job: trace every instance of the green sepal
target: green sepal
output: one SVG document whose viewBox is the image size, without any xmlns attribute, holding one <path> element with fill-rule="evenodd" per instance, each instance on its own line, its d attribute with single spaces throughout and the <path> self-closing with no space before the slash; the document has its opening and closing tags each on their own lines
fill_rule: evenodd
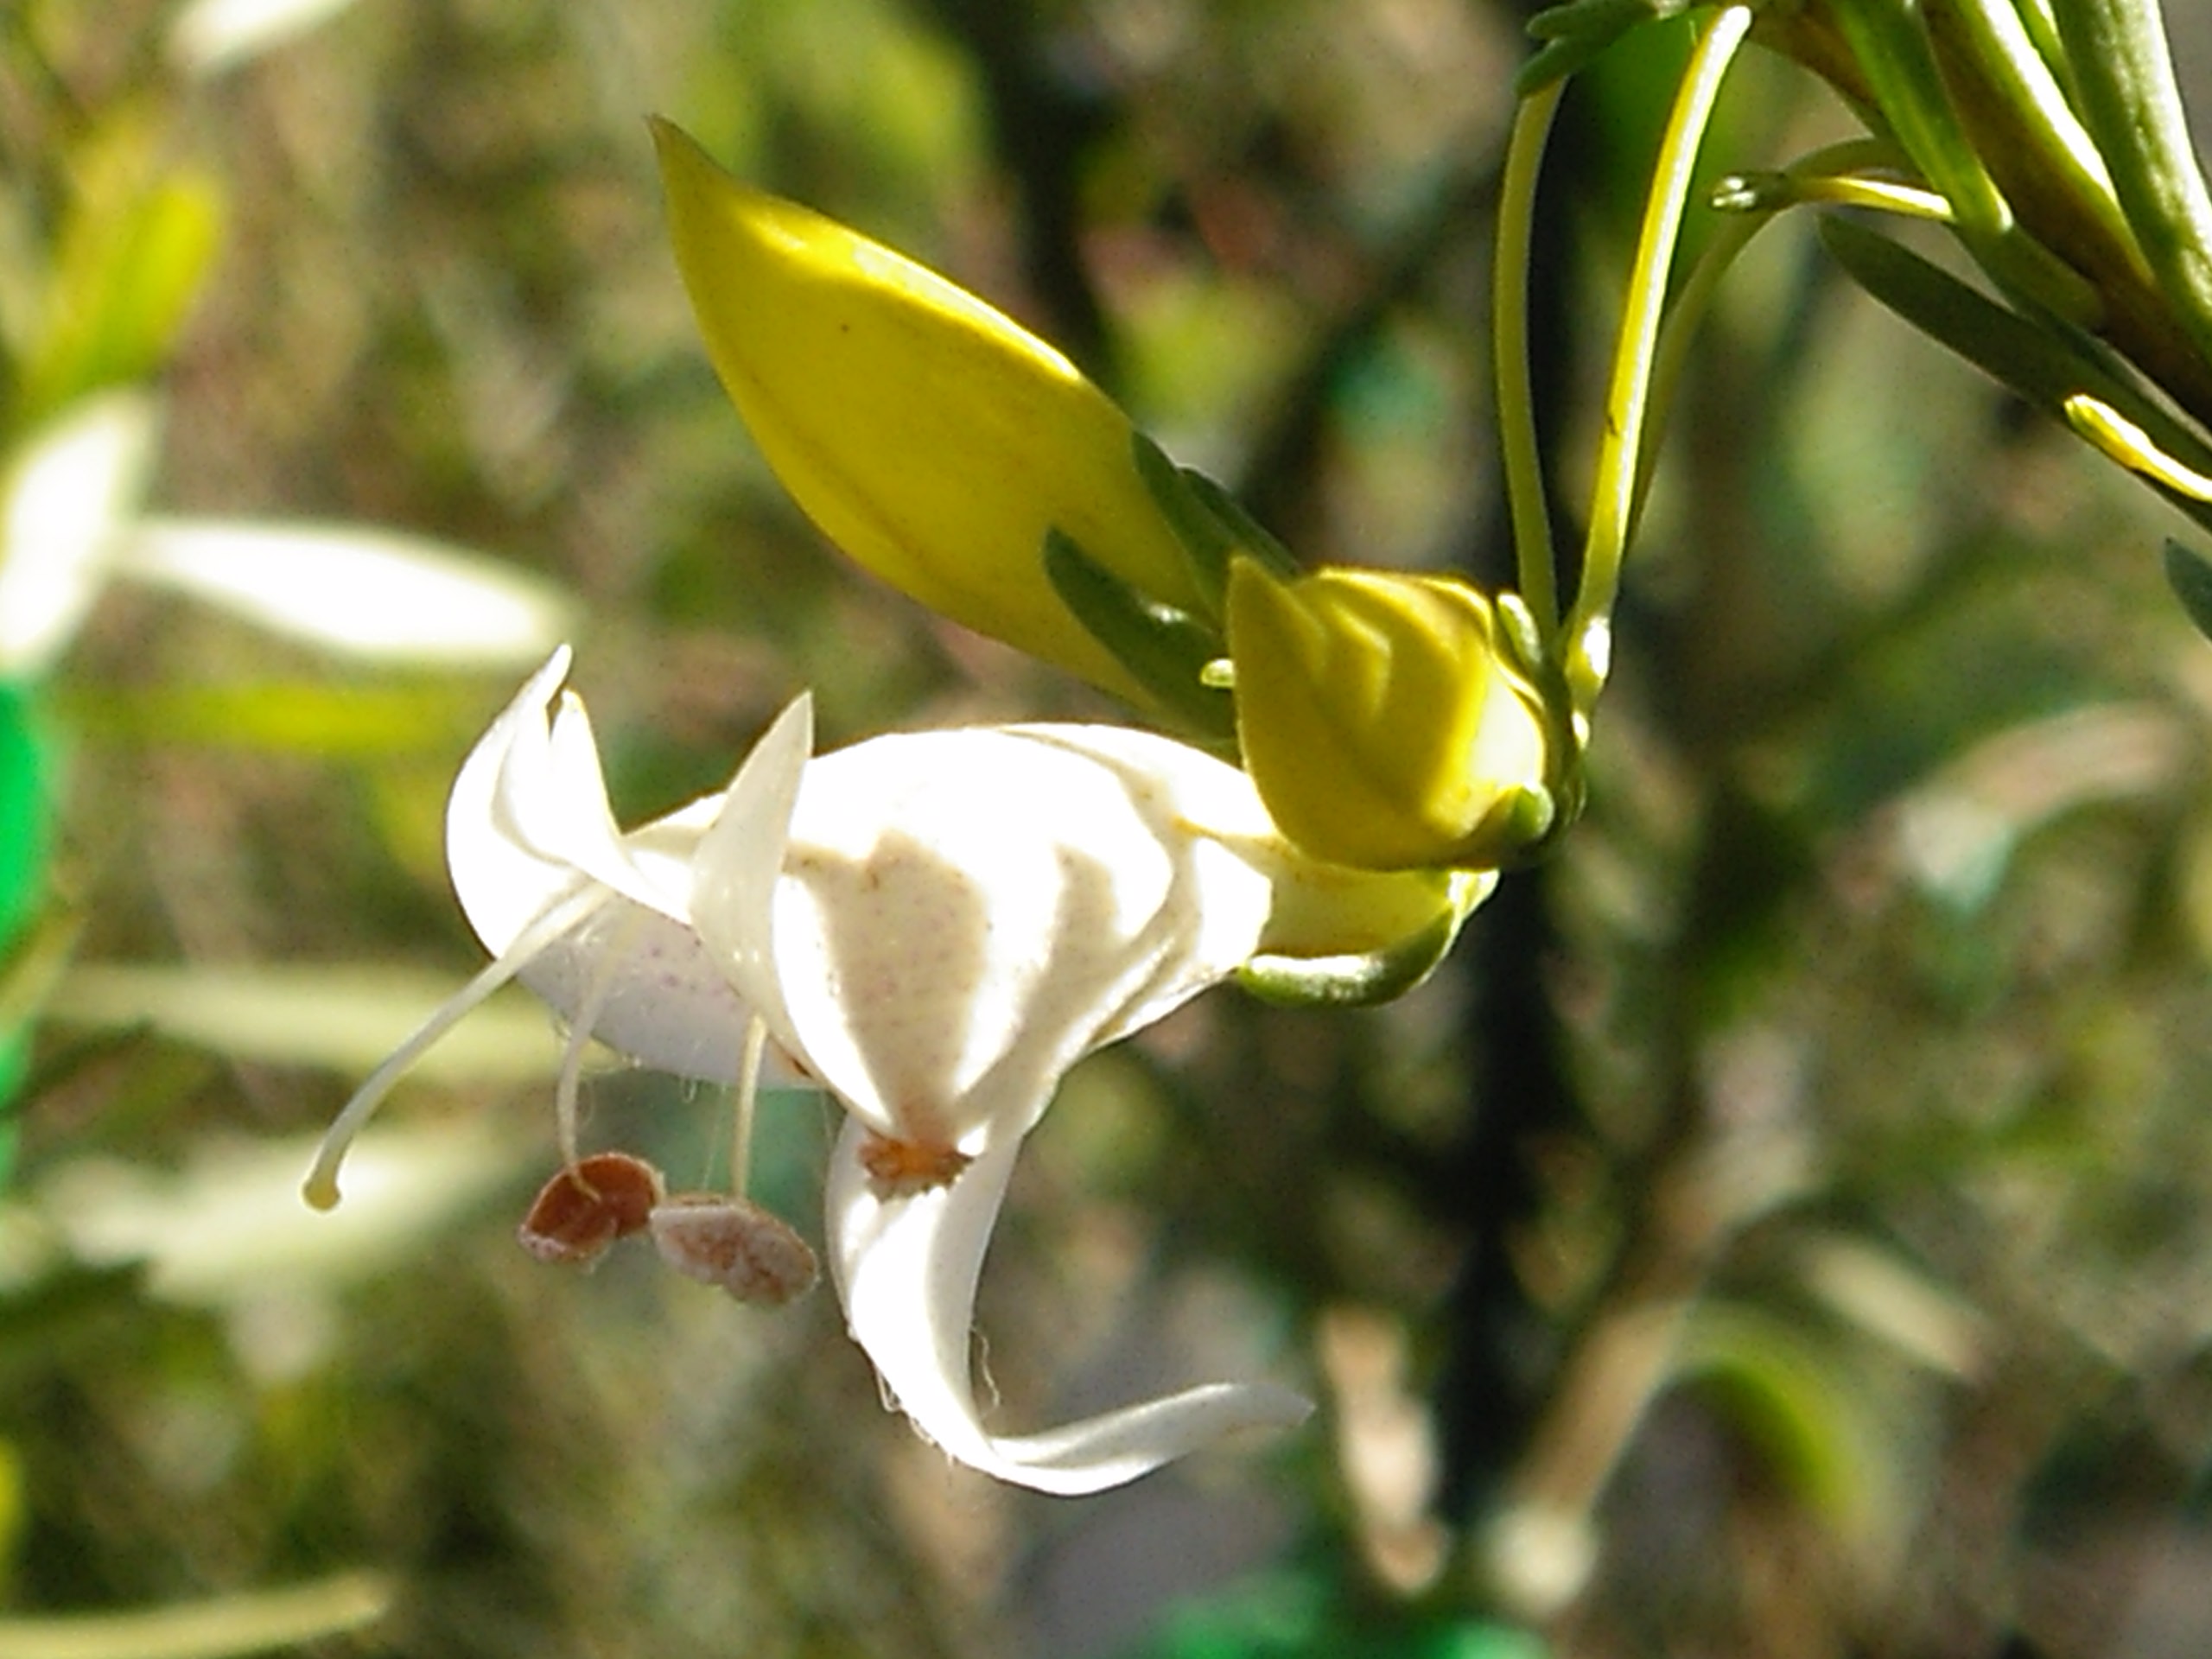
<svg viewBox="0 0 2212 1659">
<path fill-rule="evenodd" d="M 1393 1001 L 1422 982 L 1448 955 L 1467 916 L 1491 890 L 1494 879 L 1471 887 L 1469 898 L 1439 914 L 1432 923 L 1403 938 L 1372 951 L 1319 957 L 1262 954 L 1239 969 L 1236 981 L 1249 993 L 1265 1002 L 1281 1007 L 1338 1008 L 1374 1006 Z"/>
<path fill-rule="evenodd" d="M 1988 298 L 1939 267 L 1853 219 L 1831 213 L 1820 219 L 1822 244 L 1852 278 L 1902 319 L 1993 378 L 2054 418 L 2065 422 L 2065 400 L 2082 392 L 2096 397 L 2143 429 L 2158 447 L 2196 472 L 2212 472 L 2212 449 L 2107 359 L 2089 338 L 2058 325 L 2033 323 Z M 2212 530 L 2212 506 L 2162 491 L 2183 512 Z"/>
<path fill-rule="evenodd" d="M 1668 20 L 1690 10 L 1696 0 L 1572 0 L 1567 3 L 1548 8 L 1529 19 L 1526 32 L 1544 45 L 1517 73 L 1513 87 L 1517 97 L 1524 99 L 1581 70 L 1627 34 L 1648 23 Z"/>
<path fill-rule="evenodd" d="M 1169 717 L 1187 728 L 1186 734 L 1229 754 L 1236 750 L 1235 700 L 1230 691 L 1205 683 L 1205 670 L 1225 654 L 1226 646 L 1217 628 L 1185 611 L 1149 598 L 1085 553 L 1071 537 L 1055 528 L 1046 532 L 1040 555 L 1046 577 L 1073 617 L 1122 664 Z"/>
<path fill-rule="evenodd" d="M 1523 676 L 1533 682 L 1541 683 L 1545 676 L 1548 657 L 1541 631 L 1522 595 L 1510 589 L 1503 589 L 1493 597 L 1493 613 L 1498 625 L 1497 638 L 1505 647 Z"/>
<path fill-rule="evenodd" d="M 1229 567 L 1239 553 L 1255 557 L 1279 575 L 1289 577 L 1302 569 L 1289 550 L 1243 508 L 1225 489 L 1194 469 L 1179 467 L 1148 435 L 1138 430 L 1132 438 L 1133 456 L 1138 474 L 1183 550 L 1190 571 L 1212 619 L 1217 620 L 1224 612 Z"/>
<path fill-rule="evenodd" d="M 2177 542 L 2168 540 L 2164 548 L 2164 567 L 2166 578 L 2186 614 L 2199 632 L 2212 640 L 2212 562 Z"/>
<path fill-rule="evenodd" d="M 1523 787 L 1511 791 L 1491 812 L 1485 828 L 1495 824 L 1501 837 L 1501 844 L 1516 849 L 1522 858 L 1532 857 L 1545 849 L 1562 823 L 1560 800 L 1548 788 Z"/>
<path fill-rule="evenodd" d="M 1211 478 L 1192 469 L 1182 468 L 1183 480 L 1207 509 L 1232 536 L 1236 550 L 1250 556 L 1280 576 L 1289 578 L 1304 573 L 1305 566 L 1288 548 L 1255 519 L 1225 488 Z"/>
</svg>

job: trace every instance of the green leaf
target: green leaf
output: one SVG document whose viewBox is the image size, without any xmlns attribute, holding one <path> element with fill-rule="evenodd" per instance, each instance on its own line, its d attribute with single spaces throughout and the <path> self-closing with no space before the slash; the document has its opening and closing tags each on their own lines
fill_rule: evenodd
<svg viewBox="0 0 2212 1659">
<path fill-rule="evenodd" d="M 1903 1462 L 1910 1437 L 1894 1418 L 1895 1400 L 1851 1352 L 1805 1321 L 1738 1303 L 1710 1302 L 1697 1307 L 1686 1330 L 1675 1370 L 1676 1381 L 1694 1384 L 1762 1453 L 1770 1471 L 1847 1544 L 1872 1549 L 1903 1522 L 1897 1506 L 1910 1484 Z"/>
<path fill-rule="evenodd" d="M 2168 582 L 2189 618 L 2199 632 L 2212 640 L 2212 563 L 2180 543 L 2170 540 L 2164 546 L 2164 568 Z"/>
<path fill-rule="evenodd" d="M 358 1630 L 383 1618 L 394 1598 L 394 1586 L 382 1575 L 354 1572 L 281 1590 L 252 1592 L 124 1613 L 0 1618 L 0 1659 L 226 1659 L 288 1648 Z"/>
<path fill-rule="evenodd" d="M 450 995 L 457 977 L 423 970 L 357 965 L 181 966 L 86 963 L 68 970 L 50 998 L 45 1014 L 59 1025 L 108 1029 L 143 1028 L 238 1059 L 268 1065 L 320 1067 L 346 1074 L 370 1071 Z M 416 1080 L 463 1084 L 528 1084 L 550 1079 L 563 1058 L 543 1006 L 518 989 L 493 996 L 424 1056 L 411 1072 Z"/>
<path fill-rule="evenodd" d="M 2088 282 L 2023 231 L 1958 118 L 1918 8 L 1900 0 L 1864 0 L 1835 9 L 1835 22 L 1869 84 L 1882 119 L 1923 175 L 1950 204 L 1956 232 L 1978 263 L 2009 296 L 2083 327 L 2094 326 L 2100 319 L 2103 300 Z"/>
<path fill-rule="evenodd" d="M 1824 245 L 1857 283 L 1897 315 L 2060 422 L 2067 398 L 2084 392 L 2110 405 L 2144 429 L 2158 448 L 2196 471 L 2212 471 L 2212 455 L 2204 441 L 2145 394 L 2124 372 L 2107 365 L 2088 340 L 2053 323 L 2035 323 L 1999 305 L 1929 262 L 1847 217 L 1834 213 L 1821 219 L 1820 232 Z M 2184 512 L 2212 529 L 2212 507 L 2162 491 Z"/>
<path fill-rule="evenodd" d="M 1223 613 L 1230 563 L 1240 553 L 1255 557 L 1280 575 L 1294 575 L 1301 568 L 1294 556 L 1219 485 L 1193 469 L 1178 467 L 1148 435 L 1138 431 L 1132 441 L 1137 472 L 1182 546 L 1198 588 L 1216 620 Z"/>
<path fill-rule="evenodd" d="M 72 689 L 55 698 L 70 727 L 87 738 L 180 746 L 192 745 L 325 756 L 416 756 L 459 751 L 480 724 L 480 701 L 459 684 L 338 683 L 319 681 L 259 677 L 224 684 L 172 683 L 137 688 Z"/>
<path fill-rule="evenodd" d="M 78 190 L 65 221 L 44 296 L 43 315 L 22 367 L 20 417 L 35 421 L 96 390 L 143 379 L 168 361 L 184 320 L 204 283 L 219 243 L 225 208 L 219 184 L 211 175 L 169 168 L 162 155 L 163 137 L 148 125 L 118 123 L 99 133 L 72 158 Z"/>
</svg>

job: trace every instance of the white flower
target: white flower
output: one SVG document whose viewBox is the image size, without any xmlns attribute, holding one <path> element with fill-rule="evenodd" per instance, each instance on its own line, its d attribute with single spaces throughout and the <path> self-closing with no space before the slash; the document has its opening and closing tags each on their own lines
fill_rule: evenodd
<svg viewBox="0 0 2212 1659">
<path fill-rule="evenodd" d="M 586 1039 L 690 1077 L 744 1079 L 753 1021 L 849 1111 L 832 1160 L 826 1206 L 831 1268 L 851 1331 L 904 1410 L 946 1453 L 1002 1478 L 1053 1493 L 1084 1494 L 1128 1481 L 1232 1429 L 1299 1422 L 1309 1402 L 1270 1384 L 1213 1383 L 1030 1436 L 995 1433 L 975 1395 L 969 1348 L 978 1272 L 1020 1147 L 1075 1060 L 1141 1028 L 1236 970 L 1261 950 L 1282 884 L 1300 880 L 1243 773 L 1170 739 L 1105 726 L 1015 726 L 885 736 L 812 760 L 810 705 L 802 697 L 772 724 L 727 789 L 626 835 L 613 822 L 583 706 L 558 690 L 568 664 L 563 651 L 531 680 L 464 763 L 448 810 L 449 862 L 465 913 L 497 959 L 372 1077 L 334 1126 L 308 1186 L 311 1201 L 335 1203 L 335 1165 L 349 1136 L 416 1054 L 499 983 L 519 976 L 570 1021 L 572 1049 L 560 1091 L 564 1153 L 574 1161 L 574 1073 Z"/>
</svg>

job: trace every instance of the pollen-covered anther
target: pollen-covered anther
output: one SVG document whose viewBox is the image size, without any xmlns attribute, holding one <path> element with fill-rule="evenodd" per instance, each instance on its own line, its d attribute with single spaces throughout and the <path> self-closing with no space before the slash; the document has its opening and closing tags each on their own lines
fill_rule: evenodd
<svg viewBox="0 0 2212 1659">
<path fill-rule="evenodd" d="M 876 1192 L 883 1198 L 906 1197 L 949 1185 L 972 1161 L 972 1156 L 945 1144 L 896 1140 L 879 1134 L 871 1134 L 859 1150 L 859 1160 Z"/>
<path fill-rule="evenodd" d="M 624 1152 L 604 1152 L 584 1157 L 558 1171 L 541 1189 L 518 1230 L 518 1241 L 534 1258 L 549 1262 L 592 1265 L 619 1239 L 645 1229 L 653 1209 L 664 1200 L 666 1187 L 660 1173 L 652 1165 Z"/>
<path fill-rule="evenodd" d="M 748 1200 L 733 1195 L 696 1192 L 673 1195 L 654 1207 L 648 1220 L 653 1241 L 664 1260 L 686 1276 L 723 1289 L 739 1300 L 779 1306 L 811 1289 L 820 1275 L 816 1253 L 788 1224 Z"/>
</svg>

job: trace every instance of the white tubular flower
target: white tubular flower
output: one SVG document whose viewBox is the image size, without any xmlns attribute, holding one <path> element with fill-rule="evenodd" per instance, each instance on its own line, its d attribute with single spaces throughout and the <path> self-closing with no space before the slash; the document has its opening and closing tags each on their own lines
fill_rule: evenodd
<svg viewBox="0 0 2212 1659">
<path fill-rule="evenodd" d="M 1172 740 L 1113 728 L 1030 726 L 882 737 L 811 762 L 785 796 L 737 787 L 698 849 L 693 920 L 780 1046 L 830 1088 L 853 1115 L 836 1152 L 826 1203 L 832 1268 L 851 1330 L 904 1409 L 946 1453 L 1008 1481 L 1056 1493 L 1083 1494 L 1125 1482 L 1235 1427 L 1299 1422 L 1311 1407 L 1270 1386 L 1214 1384 L 1031 1437 L 998 1437 L 985 1427 L 970 1378 L 969 1345 L 980 1264 L 1020 1146 L 1076 1059 L 1151 1022 L 1236 969 L 1257 948 L 1273 903 L 1270 878 L 1235 849 L 1272 841 L 1273 830 L 1243 773 Z"/>
<path fill-rule="evenodd" d="M 1273 1385 L 1214 1383 L 1033 1435 L 999 1435 L 986 1425 L 973 1383 L 969 1348 L 978 1274 L 1020 1144 L 1077 1059 L 1150 1023 L 1239 968 L 1261 948 L 1287 868 L 1280 840 L 1243 773 L 1170 739 L 1103 726 L 1015 726 L 886 736 L 811 760 L 810 704 L 802 697 L 772 725 L 726 790 L 626 835 L 613 825 L 583 707 L 558 689 L 568 664 L 560 652 L 526 686 L 463 765 L 448 810 L 449 861 L 465 912 L 498 959 L 372 1078 L 334 1127 L 308 1185 L 311 1200 L 335 1202 L 334 1167 L 346 1140 L 412 1058 L 500 982 L 519 976 L 571 1021 L 572 1049 L 560 1095 L 563 1146 L 573 1170 L 575 1050 L 588 1038 L 688 1077 L 741 1080 L 754 1022 L 851 1113 L 835 1154 L 826 1205 L 832 1271 L 851 1331 L 904 1410 L 945 1453 L 1009 1482 L 1070 1496 L 1120 1484 L 1236 1428 L 1295 1424 L 1311 1411 L 1306 1401 Z"/>
</svg>

